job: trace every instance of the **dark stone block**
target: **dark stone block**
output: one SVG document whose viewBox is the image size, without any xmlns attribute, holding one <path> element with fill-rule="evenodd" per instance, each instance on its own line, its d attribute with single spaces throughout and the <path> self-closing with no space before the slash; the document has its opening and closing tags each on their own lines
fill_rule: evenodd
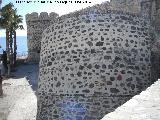
<svg viewBox="0 0 160 120">
<path fill-rule="evenodd" d="M 100 31 L 103 31 L 103 29 L 100 29 Z M 102 26 L 100 23 L 99 26 Z"/>
<path fill-rule="evenodd" d="M 59 118 L 59 115 L 54 115 L 52 116 L 56 119 Z"/>
<path fill-rule="evenodd" d="M 139 75 L 142 75 L 145 74 L 141 71 L 140 70 Z"/>
<path fill-rule="evenodd" d="M 80 77 L 82 76 L 82 72 L 78 72 L 77 74 L 79 78 Z"/>
<path fill-rule="evenodd" d="M 89 88 L 93 88 L 94 86 L 94 84 L 92 82 L 89 86 Z"/>
<path fill-rule="evenodd" d="M 92 29 L 90 28 L 87 30 L 90 31 Z"/>
<path fill-rule="evenodd" d="M 145 58 L 145 61 L 148 62 L 149 62 L 149 58 Z"/>
<path fill-rule="evenodd" d="M 114 62 L 117 62 L 122 60 L 120 57 L 116 56 Z"/>
<path fill-rule="evenodd" d="M 100 66 L 96 64 L 95 67 L 97 69 L 101 68 L 100 67 Z"/>
<path fill-rule="evenodd" d="M 124 64 L 120 64 L 120 68 L 122 68 L 126 66 Z"/>
<path fill-rule="evenodd" d="M 62 49 L 62 47 L 58 47 L 58 49 Z"/>
<path fill-rule="evenodd" d="M 64 51 L 61 51 L 60 54 L 64 54 Z"/>
<path fill-rule="evenodd" d="M 78 81 L 77 84 L 82 84 L 82 82 L 80 81 Z"/>
<path fill-rule="evenodd" d="M 78 53 L 74 50 L 72 50 L 73 55 L 74 54 L 76 54 Z"/>
<path fill-rule="evenodd" d="M 117 80 L 122 80 L 122 75 L 119 74 L 117 77 Z"/>
<path fill-rule="evenodd" d="M 89 33 L 89 36 L 92 36 L 93 35 L 93 31 L 92 33 Z"/>
<path fill-rule="evenodd" d="M 101 41 L 104 41 L 104 37 L 101 36 Z"/>
<path fill-rule="evenodd" d="M 127 43 L 124 45 L 127 47 L 129 47 L 129 44 Z"/>
<path fill-rule="evenodd" d="M 84 66 L 80 65 L 79 68 L 81 70 L 85 69 L 84 68 Z"/>
<path fill-rule="evenodd" d="M 106 69 L 106 65 L 104 63 L 102 66 L 103 69 Z"/>
<path fill-rule="evenodd" d="M 129 41 L 132 43 L 135 41 L 133 40 Z"/>
<path fill-rule="evenodd" d="M 86 23 L 90 23 L 91 21 L 90 20 L 86 20 Z"/>
<path fill-rule="evenodd" d="M 96 49 L 91 49 L 91 53 L 96 53 L 95 50 Z"/>
<path fill-rule="evenodd" d="M 79 63 L 80 59 L 78 58 L 73 60 L 76 62 Z"/>
<path fill-rule="evenodd" d="M 77 58 L 77 56 L 73 56 L 73 58 Z"/>
<path fill-rule="evenodd" d="M 107 81 L 107 85 L 112 85 L 112 82 L 111 81 Z"/>
<path fill-rule="evenodd" d="M 67 59 L 68 62 L 71 62 L 71 59 Z"/>
<path fill-rule="evenodd" d="M 145 46 L 145 43 L 143 42 L 140 44 L 143 46 Z"/>
<path fill-rule="evenodd" d="M 131 26 L 131 30 L 136 30 L 136 27 L 135 26 Z"/>
<path fill-rule="evenodd" d="M 72 41 L 76 43 L 78 41 L 75 39 Z"/>
<path fill-rule="evenodd" d="M 107 109 L 108 108 L 110 108 L 110 105 L 103 105 L 103 107 Z"/>
<path fill-rule="evenodd" d="M 119 19 L 119 16 L 116 16 L 115 19 Z"/>
<path fill-rule="evenodd" d="M 58 87 L 62 84 L 61 83 L 59 80 L 56 85 L 56 87 Z"/>
<path fill-rule="evenodd" d="M 104 42 L 98 42 L 97 41 L 96 46 L 103 46 Z"/>
<path fill-rule="evenodd" d="M 120 92 L 118 89 L 114 88 L 110 88 L 110 92 L 112 93 L 116 93 Z"/>
<path fill-rule="evenodd" d="M 135 69 L 134 66 L 128 66 L 128 68 L 134 70 Z"/>
<path fill-rule="evenodd" d="M 89 42 L 85 42 L 90 46 L 93 46 L 93 43 L 91 41 L 87 41 Z"/>
<path fill-rule="evenodd" d="M 49 92 L 53 92 L 53 90 L 51 89 L 49 89 Z"/>
<path fill-rule="evenodd" d="M 112 53 L 112 51 L 106 51 L 106 53 Z"/>
<path fill-rule="evenodd" d="M 105 31 L 109 31 L 109 29 L 105 29 Z"/>
<path fill-rule="evenodd" d="M 84 28 L 85 26 L 86 25 L 82 25 L 81 28 Z"/>
<path fill-rule="evenodd" d="M 73 47 L 78 47 L 78 45 L 74 45 Z"/>
<path fill-rule="evenodd" d="M 72 45 L 72 43 L 69 43 L 68 45 L 69 49 Z"/>
<path fill-rule="evenodd" d="M 57 77 L 54 77 L 54 80 L 57 81 Z"/>
<path fill-rule="evenodd" d="M 89 89 L 84 89 L 86 90 L 82 90 L 82 92 L 87 93 L 91 92 L 90 91 Z"/>
<path fill-rule="evenodd" d="M 92 65 L 90 64 L 86 67 L 90 69 L 92 68 Z"/>
<path fill-rule="evenodd" d="M 115 77 L 110 77 L 110 80 L 113 81 L 115 80 Z"/>
<path fill-rule="evenodd" d="M 136 31 L 131 31 L 131 33 L 136 33 Z"/>
<path fill-rule="evenodd" d="M 117 29 L 118 32 L 122 32 L 122 30 L 121 29 Z"/>
<path fill-rule="evenodd" d="M 47 66 L 51 66 L 52 64 L 52 62 L 48 62 Z"/>
<path fill-rule="evenodd" d="M 132 77 L 126 79 L 127 82 L 131 82 L 133 80 Z"/>
<path fill-rule="evenodd" d="M 85 33 L 86 31 L 87 30 L 83 30 L 82 33 Z"/>
<path fill-rule="evenodd" d="M 104 22 L 104 20 L 97 20 L 100 22 Z"/>
<path fill-rule="evenodd" d="M 135 85 L 133 83 L 131 86 L 132 91 L 133 90 L 135 89 Z"/>
<path fill-rule="evenodd" d="M 69 52 L 70 51 L 66 51 L 65 54 L 68 54 Z"/>
<path fill-rule="evenodd" d="M 131 53 L 132 52 L 136 54 L 138 54 L 138 50 L 134 49 L 131 49 Z"/>
<path fill-rule="evenodd" d="M 107 60 L 111 59 L 111 56 L 104 56 L 104 59 L 108 59 Z"/>
<path fill-rule="evenodd" d="M 64 69 L 67 71 L 70 69 L 67 67 Z"/>
<path fill-rule="evenodd" d="M 106 47 L 101 48 L 104 50 L 106 50 Z"/>
<path fill-rule="evenodd" d="M 113 69 L 113 66 L 112 65 L 108 65 L 108 69 Z"/>
<path fill-rule="evenodd" d="M 51 61 L 54 61 L 56 59 L 53 57 L 52 56 Z"/>
<path fill-rule="evenodd" d="M 121 19 L 124 20 L 128 20 L 128 17 L 124 16 L 120 16 Z"/>
<path fill-rule="evenodd" d="M 75 26 L 75 29 L 79 29 L 80 26 Z"/>
</svg>

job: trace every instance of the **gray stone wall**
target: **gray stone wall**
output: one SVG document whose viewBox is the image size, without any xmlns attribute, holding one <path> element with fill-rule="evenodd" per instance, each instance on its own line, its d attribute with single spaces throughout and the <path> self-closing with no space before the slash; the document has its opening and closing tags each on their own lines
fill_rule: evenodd
<svg viewBox="0 0 160 120">
<path fill-rule="evenodd" d="M 146 18 L 150 19 L 151 23 L 150 32 L 151 33 L 153 37 L 152 42 L 152 50 L 151 59 L 152 69 L 151 67 L 152 75 L 152 81 L 158 80 L 158 79 L 160 76 L 159 69 L 160 71 L 160 54 L 159 49 L 160 37 L 160 1 L 158 0 L 125 0 L 111 0 L 111 3 L 112 9 L 121 10 L 119 11 L 124 11 L 132 13 L 140 14 L 140 16 L 142 16 Z"/>
<path fill-rule="evenodd" d="M 28 48 L 28 61 L 31 62 L 39 62 L 40 56 L 41 44 L 42 34 L 43 30 L 47 28 L 50 24 L 50 21 L 55 19 L 58 15 L 59 14 L 53 13 L 55 12 L 49 14 L 45 12 L 40 13 L 40 15 L 37 14 L 39 13 L 34 12 L 30 14 L 28 14 L 26 15 L 27 31 L 27 38 L 28 42 L 27 40 Z"/>
<path fill-rule="evenodd" d="M 107 113 L 112 111 L 136 94 L 145 89 L 151 83 L 150 79 L 151 71 L 150 69 L 151 65 L 150 59 L 151 55 L 151 41 L 149 31 L 149 23 L 147 20 L 135 15 L 127 14 L 122 12 L 112 11 L 108 10 L 106 13 L 96 12 L 92 12 L 80 16 L 76 16 L 64 19 L 60 19 L 50 26 L 43 32 L 41 44 L 39 81 L 38 90 L 38 110 L 37 119 L 42 120 L 46 119 L 53 120 L 99 120 Z"/>
<path fill-rule="evenodd" d="M 133 13 L 140 13 L 141 9 L 141 1 L 143 0 L 110 0 L 112 8 L 113 9 L 117 10 L 122 11 Z"/>
</svg>

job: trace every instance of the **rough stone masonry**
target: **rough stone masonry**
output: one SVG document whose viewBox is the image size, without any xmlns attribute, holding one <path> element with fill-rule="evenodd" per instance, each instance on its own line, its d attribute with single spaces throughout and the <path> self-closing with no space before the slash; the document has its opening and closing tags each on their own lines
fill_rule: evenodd
<svg viewBox="0 0 160 120">
<path fill-rule="evenodd" d="M 140 12 L 139 10 L 132 12 L 131 11 L 125 12 L 127 6 L 124 11 L 122 10 L 116 10 L 113 4 L 107 3 L 97 5 L 59 17 L 54 17 L 47 26 L 45 30 L 41 29 L 44 32 L 40 35 L 43 40 L 39 39 L 41 45 L 40 50 L 40 65 L 38 93 L 38 107 L 37 120 L 43 120 L 47 119 L 52 120 L 100 120 L 105 114 L 110 112 L 149 86 L 154 80 L 151 80 L 151 53 L 152 37 L 150 33 L 150 29 L 152 25 L 150 17 L 152 13 L 149 12 L 153 2 L 147 2 L 143 0 L 141 2 L 142 7 Z M 34 14 L 28 15 L 26 19 L 31 18 L 28 23 L 34 18 Z M 30 28 L 35 30 L 35 24 Z M 122 4 L 123 0 L 119 3 Z M 34 38 L 32 42 L 35 42 Z"/>
</svg>

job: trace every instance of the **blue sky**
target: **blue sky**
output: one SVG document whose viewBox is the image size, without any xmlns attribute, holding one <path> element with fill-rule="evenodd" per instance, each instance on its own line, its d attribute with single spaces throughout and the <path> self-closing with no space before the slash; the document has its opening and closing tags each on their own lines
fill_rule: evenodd
<svg viewBox="0 0 160 120">
<path fill-rule="evenodd" d="M 95 4 L 99 4 L 106 1 L 110 1 L 108 0 L 81 0 L 83 1 L 87 1 L 88 3 L 75 3 L 74 4 L 75 0 L 64 0 L 68 2 L 67 4 L 61 3 L 56 3 L 55 0 L 53 0 L 29 0 L 33 2 L 30 3 L 25 3 L 28 1 L 26 0 L 22 0 L 26 2 L 21 3 L 16 3 L 16 0 L 2 0 L 2 4 L 1 7 L 2 7 L 10 2 L 12 2 L 14 5 L 16 9 L 17 7 L 18 14 L 19 14 L 23 16 L 23 23 L 25 30 L 17 30 L 17 36 L 25 36 L 27 35 L 27 31 L 26 31 L 27 29 L 25 21 L 25 16 L 27 13 L 38 12 L 38 13 L 42 12 L 46 12 L 50 13 L 51 12 L 55 12 L 59 14 L 60 15 L 66 14 L 70 12 L 72 12 L 76 10 L 79 10 L 86 7 L 91 6 Z M 5 30 L 0 30 L 0 37 L 5 36 Z M 51 3 L 41 3 L 41 1 L 46 1 L 44 2 L 51 1 L 53 2 Z M 56 0 L 57 1 L 65 1 L 63 0 Z M 71 1 L 74 3 L 69 3 L 69 1 Z M 92 3 L 89 3 L 90 1 Z M 40 1 L 39 3 L 37 2 Z M 35 1 L 35 4 L 34 2 Z"/>
</svg>

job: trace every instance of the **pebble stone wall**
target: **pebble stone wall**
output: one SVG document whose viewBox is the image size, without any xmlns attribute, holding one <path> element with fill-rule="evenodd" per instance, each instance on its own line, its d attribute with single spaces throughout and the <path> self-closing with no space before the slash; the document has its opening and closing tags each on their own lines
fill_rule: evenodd
<svg viewBox="0 0 160 120">
<path fill-rule="evenodd" d="M 151 64 L 150 59 L 151 52 L 150 47 L 151 41 L 149 33 L 149 21 L 138 16 L 130 14 L 126 14 L 110 10 L 102 14 L 93 12 L 76 17 L 72 17 L 64 19 L 58 20 L 52 25 L 47 28 L 43 32 L 41 44 L 39 81 L 38 90 L 38 107 L 37 120 L 99 120 L 107 113 L 112 111 L 136 94 L 145 89 L 150 83 Z"/>
<path fill-rule="evenodd" d="M 40 15 L 37 14 L 39 13 L 34 12 L 30 14 L 27 14 L 26 16 L 27 32 L 27 38 L 28 42 L 27 40 L 28 48 L 28 61 L 33 62 L 39 62 L 40 56 L 41 43 L 42 35 L 43 30 L 47 28 L 50 24 L 50 21 L 55 19 L 55 18 L 59 15 L 53 12 L 48 15 L 48 13 L 44 12 L 40 13 Z"/>
</svg>

